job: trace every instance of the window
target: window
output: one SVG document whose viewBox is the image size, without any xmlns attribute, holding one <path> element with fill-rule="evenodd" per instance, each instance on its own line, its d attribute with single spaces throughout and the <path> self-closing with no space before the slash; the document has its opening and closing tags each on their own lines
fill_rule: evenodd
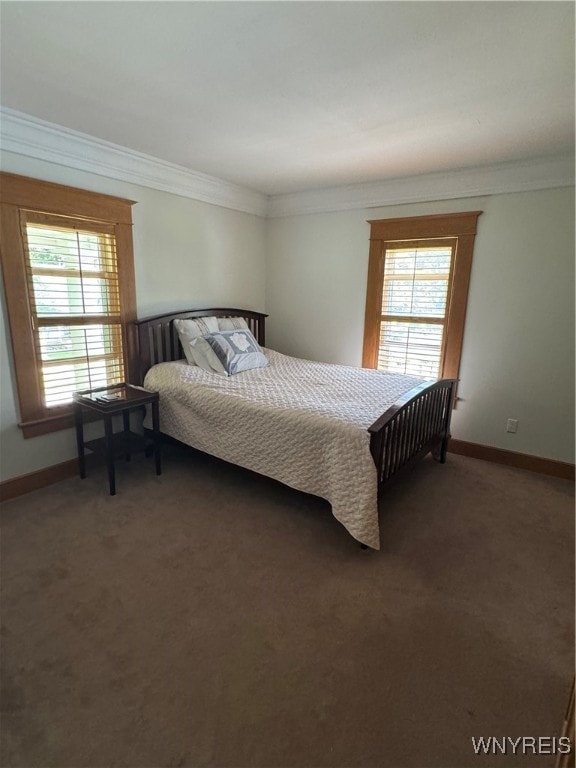
<svg viewBox="0 0 576 768">
<path fill-rule="evenodd" d="M 130 378 L 134 349 L 129 323 L 135 319 L 135 304 L 131 225 L 131 202 L 8 174 L 1 174 L 2 231 L 0 237 L 3 271 L 21 413 L 21 426 L 26 437 L 71 426 L 72 395 L 75 390 L 111 385 Z"/>
<path fill-rule="evenodd" d="M 458 214 L 372 221 L 364 342 L 363 365 L 394 373 L 404 373 L 426 378 L 458 378 L 473 246 L 479 212 Z"/>
</svg>

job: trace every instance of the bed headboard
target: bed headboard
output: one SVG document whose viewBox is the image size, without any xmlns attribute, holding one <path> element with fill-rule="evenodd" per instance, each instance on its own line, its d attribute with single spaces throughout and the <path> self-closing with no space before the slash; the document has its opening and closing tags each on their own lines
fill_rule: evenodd
<svg viewBox="0 0 576 768">
<path fill-rule="evenodd" d="M 157 363 L 174 361 L 185 357 L 176 331 L 173 324 L 174 319 L 183 319 L 207 316 L 226 317 L 241 317 L 245 319 L 254 336 L 260 345 L 265 345 L 265 319 L 268 315 L 250 310 L 227 308 L 210 308 L 184 311 L 156 316 L 135 321 L 138 340 L 139 356 L 139 383 L 142 384 L 145 375 L 149 368 Z"/>
</svg>

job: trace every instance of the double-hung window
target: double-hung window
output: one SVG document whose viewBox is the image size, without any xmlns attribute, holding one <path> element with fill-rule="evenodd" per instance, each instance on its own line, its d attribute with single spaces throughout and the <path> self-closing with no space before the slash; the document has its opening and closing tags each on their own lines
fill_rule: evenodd
<svg viewBox="0 0 576 768">
<path fill-rule="evenodd" d="M 112 385 L 130 378 L 132 343 L 129 324 L 134 318 L 134 281 L 131 236 L 131 202 L 2 173 L 0 192 L 2 207 L 2 232 L 0 240 L 5 286 L 21 412 L 21 426 L 26 437 L 69 426 L 73 392 L 78 390 Z"/>
<path fill-rule="evenodd" d="M 474 239 L 479 212 L 458 214 L 372 221 L 364 342 L 363 365 L 390 372 L 410 374 L 428 379 L 441 377 L 458 378 Z"/>
</svg>

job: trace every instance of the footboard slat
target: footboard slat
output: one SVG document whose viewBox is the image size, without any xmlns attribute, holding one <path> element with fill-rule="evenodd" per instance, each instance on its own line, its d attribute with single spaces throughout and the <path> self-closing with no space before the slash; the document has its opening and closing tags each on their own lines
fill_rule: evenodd
<svg viewBox="0 0 576 768">
<path fill-rule="evenodd" d="M 394 468 L 394 472 L 398 471 L 403 462 L 403 455 L 405 436 L 405 423 L 406 419 L 405 415 L 406 411 L 404 411 L 399 417 L 397 428 L 398 430 L 398 449 L 396 453 L 396 459 Z"/>
<path fill-rule="evenodd" d="M 410 455 L 413 455 L 416 449 L 418 442 L 417 422 L 418 414 L 418 409 L 415 405 L 411 407 L 410 427 L 409 440 L 409 451 Z"/>
<path fill-rule="evenodd" d="M 387 477 L 390 470 L 390 447 L 392 436 L 392 425 L 387 425 L 385 428 L 385 439 L 382 443 L 384 454 L 380 456 L 380 463 L 377 462 L 377 466 L 382 466 L 384 472 Z"/>
<path fill-rule="evenodd" d="M 411 390 L 385 413 L 369 428 L 371 449 L 378 473 L 378 481 L 380 486 L 390 480 L 427 453 L 433 451 L 444 462 L 450 431 L 450 424 L 456 381 L 451 378 L 431 383 L 427 382 Z"/>
</svg>

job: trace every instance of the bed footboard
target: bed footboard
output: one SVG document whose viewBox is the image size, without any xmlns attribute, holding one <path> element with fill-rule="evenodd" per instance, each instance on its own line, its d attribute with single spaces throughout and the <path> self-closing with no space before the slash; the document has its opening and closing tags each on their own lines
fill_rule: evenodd
<svg viewBox="0 0 576 768">
<path fill-rule="evenodd" d="M 443 463 L 446 457 L 448 440 L 450 436 L 450 423 L 457 380 L 446 379 L 431 383 L 425 383 L 409 391 L 387 411 L 369 428 L 371 452 L 377 468 L 379 488 L 431 451 L 436 458 Z"/>
</svg>

